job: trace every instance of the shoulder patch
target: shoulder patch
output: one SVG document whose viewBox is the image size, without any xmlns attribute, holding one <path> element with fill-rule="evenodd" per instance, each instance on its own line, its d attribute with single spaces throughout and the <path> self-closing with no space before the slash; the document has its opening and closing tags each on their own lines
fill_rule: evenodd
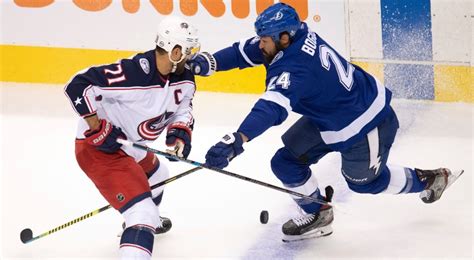
<svg viewBox="0 0 474 260">
<path fill-rule="evenodd" d="M 146 74 L 149 74 L 150 72 L 150 66 L 149 61 L 145 58 L 141 58 L 139 61 L 141 67 Z"/>
</svg>

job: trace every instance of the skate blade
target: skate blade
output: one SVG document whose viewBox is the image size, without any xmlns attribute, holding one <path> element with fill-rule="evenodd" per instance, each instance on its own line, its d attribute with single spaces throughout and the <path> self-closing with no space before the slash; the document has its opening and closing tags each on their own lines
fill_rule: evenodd
<svg viewBox="0 0 474 260">
<path fill-rule="evenodd" d="M 302 235 L 285 235 L 282 239 L 283 242 L 287 243 L 296 242 L 304 240 L 322 237 L 328 236 L 332 234 L 333 232 L 331 225 L 316 229 Z"/>
<path fill-rule="evenodd" d="M 464 170 L 456 170 L 458 171 L 453 171 L 449 177 L 448 178 L 448 182 L 446 187 L 445 190 L 449 188 L 464 172 Z"/>
</svg>

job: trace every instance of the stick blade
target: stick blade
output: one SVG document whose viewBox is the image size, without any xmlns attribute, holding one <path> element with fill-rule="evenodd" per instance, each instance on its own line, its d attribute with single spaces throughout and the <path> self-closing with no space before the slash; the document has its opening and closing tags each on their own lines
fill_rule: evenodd
<svg viewBox="0 0 474 260">
<path fill-rule="evenodd" d="M 30 241 L 33 237 L 33 233 L 31 229 L 27 228 L 23 230 L 22 230 L 20 234 L 20 238 L 23 243 L 25 244 Z"/>
</svg>

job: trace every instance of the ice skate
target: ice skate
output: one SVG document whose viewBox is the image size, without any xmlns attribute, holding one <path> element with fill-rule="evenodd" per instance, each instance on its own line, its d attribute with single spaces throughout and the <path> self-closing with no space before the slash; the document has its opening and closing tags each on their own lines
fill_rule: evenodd
<svg viewBox="0 0 474 260">
<path fill-rule="evenodd" d="M 333 221 L 333 212 L 332 207 L 328 206 L 324 206 L 318 213 L 310 214 L 304 214 L 299 217 L 291 219 L 284 224 L 282 228 L 283 234 L 284 232 L 283 242 L 290 242 L 303 240 L 311 238 L 315 238 L 325 236 L 332 234 L 332 229 L 331 225 Z"/>
<path fill-rule="evenodd" d="M 172 225 L 172 223 L 170 219 L 165 217 L 161 217 L 160 215 L 161 222 L 161 226 L 158 226 L 155 230 L 155 235 L 160 234 L 166 233 L 167 232 L 171 229 Z"/>
<path fill-rule="evenodd" d="M 172 223 L 170 219 L 165 217 L 161 217 L 160 215 L 161 222 L 161 226 L 158 226 L 155 230 L 155 235 L 162 234 L 167 232 L 171 229 L 172 225 Z M 120 238 L 126 226 L 125 222 L 123 223 L 122 224 L 122 229 L 123 229 L 117 236 Z"/>
<path fill-rule="evenodd" d="M 328 205 L 323 205 L 319 212 L 313 213 L 307 213 L 302 210 L 302 215 L 298 217 L 291 219 L 285 223 L 282 227 L 282 231 L 284 235 L 283 242 L 291 242 L 303 240 L 311 238 L 315 238 L 325 236 L 332 234 L 332 229 L 331 225 L 334 219 L 333 208 Z M 326 201 L 330 202 L 332 198 L 333 192 L 332 187 L 328 186 L 326 189 Z"/>
<path fill-rule="evenodd" d="M 424 203 L 432 203 L 440 199 L 444 191 L 462 175 L 464 171 L 463 170 L 452 172 L 446 168 L 440 168 L 435 170 L 427 170 L 415 169 L 417 175 L 422 182 L 426 182 L 427 184 L 424 190 L 420 193 L 420 197 Z"/>
</svg>

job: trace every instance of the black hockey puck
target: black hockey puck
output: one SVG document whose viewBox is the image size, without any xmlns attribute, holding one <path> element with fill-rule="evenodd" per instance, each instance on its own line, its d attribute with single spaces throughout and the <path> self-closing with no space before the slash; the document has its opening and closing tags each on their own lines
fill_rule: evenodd
<svg viewBox="0 0 474 260">
<path fill-rule="evenodd" d="M 20 234 L 20 238 L 23 243 L 26 243 L 30 241 L 33 237 L 33 233 L 31 229 L 27 228 L 23 230 L 22 230 Z"/>
<path fill-rule="evenodd" d="M 264 224 L 268 223 L 269 218 L 269 214 L 268 211 L 264 210 L 262 212 L 261 210 L 260 217 L 260 221 L 263 225 Z"/>
</svg>

